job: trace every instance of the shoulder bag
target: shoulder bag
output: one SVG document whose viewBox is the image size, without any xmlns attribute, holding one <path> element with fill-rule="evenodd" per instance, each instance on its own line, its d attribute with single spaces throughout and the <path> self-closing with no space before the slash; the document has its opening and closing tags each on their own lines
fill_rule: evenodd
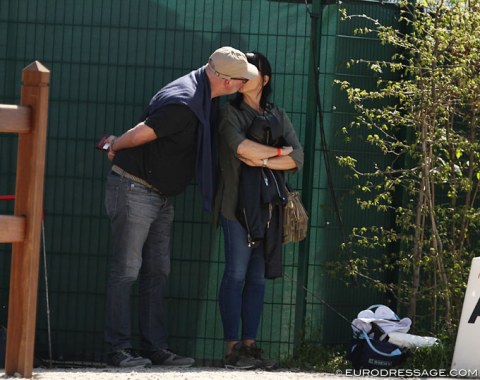
<svg viewBox="0 0 480 380">
<path fill-rule="evenodd" d="M 304 240 L 307 234 L 309 218 L 307 213 L 302 203 L 300 193 L 297 191 L 292 191 L 290 187 L 287 184 L 286 189 L 288 197 L 288 201 L 284 207 L 283 224 L 283 236 L 282 241 L 284 245 L 291 242 L 298 242 Z"/>
</svg>

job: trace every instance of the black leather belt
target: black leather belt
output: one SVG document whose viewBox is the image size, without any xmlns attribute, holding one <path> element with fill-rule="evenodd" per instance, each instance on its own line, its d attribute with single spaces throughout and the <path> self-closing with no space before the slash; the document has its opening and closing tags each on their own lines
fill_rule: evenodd
<svg viewBox="0 0 480 380">
<path fill-rule="evenodd" d="M 111 169 L 113 173 L 118 175 L 129 179 L 140 184 L 149 189 L 161 195 L 165 195 L 161 192 L 155 187 L 150 184 L 144 180 L 129 173 L 124 170 L 116 165 L 113 165 Z"/>
</svg>

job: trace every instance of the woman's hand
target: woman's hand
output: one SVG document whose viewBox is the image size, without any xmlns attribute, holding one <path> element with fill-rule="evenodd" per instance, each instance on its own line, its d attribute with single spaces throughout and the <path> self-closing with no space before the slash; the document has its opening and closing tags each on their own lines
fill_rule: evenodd
<svg viewBox="0 0 480 380">
<path fill-rule="evenodd" d="M 264 166 L 263 165 L 263 160 L 252 160 L 245 157 L 239 156 L 238 155 L 238 159 L 244 163 L 249 166 L 256 167 Z"/>
<path fill-rule="evenodd" d="M 251 159 L 241 156 L 237 156 L 239 160 L 249 166 L 254 167 L 265 167 L 274 170 L 291 170 L 296 168 L 296 163 L 291 157 L 287 155 L 288 156 L 279 156 L 267 158 L 259 159 Z"/>
<path fill-rule="evenodd" d="M 258 143 L 248 139 L 244 139 L 238 146 L 236 152 L 237 156 L 247 157 L 251 160 L 255 161 L 259 159 L 267 158 L 271 158 L 281 156 L 288 156 L 293 150 L 293 146 L 285 146 L 281 148 L 265 145 Z"/>
<path fill-rule="evenodd" d="M 285 146 L 281 148 L 281 153 L 280 155 L 282 156 L 286 156 L 290 154 L 293 150 L 293 147 L 291 146 Z"/>
</svg>

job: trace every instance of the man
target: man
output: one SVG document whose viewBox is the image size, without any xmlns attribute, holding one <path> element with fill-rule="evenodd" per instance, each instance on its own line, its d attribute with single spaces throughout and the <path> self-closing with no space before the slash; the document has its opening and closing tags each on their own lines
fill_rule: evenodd
<svg viewBox="0 0 480 380">
<path fill-rule="evenodd" d="M 237 92 L 243 84 L 257 76 L 257 68 L 248 63 L 243 53 L 231 47 L 222 47 L 214 52 L 206 65 L 166 85 L 151 100 L 140 123 L 120 136 L 108 136 L 108 158 L 113 162 L 112 169 L 107 178 L 106 193 L 106 211 L 111 220 L 113 253 L 111 259 L 107 287 L 105 339 L 109 349 L 107 364 L 120 367 L 132 367 L 158 365 L 189 367 L 194 363 L 194 359 L 177 355 L 168 349 L 165 313 L 165 288 L 170 269 L 170 235 L 174 214 L 173 206 L 169 197 L 181 193 L 190 182 L 195 172 L 203 198 L 203 208 L 210 212 L 213 190 L 212 156 L 210 127 L 212 98 Z M 132 285 L 138 278 L 140 350 L 137 354 L 131 343 L 131 329 L 130 302 Z"/>
</svg>

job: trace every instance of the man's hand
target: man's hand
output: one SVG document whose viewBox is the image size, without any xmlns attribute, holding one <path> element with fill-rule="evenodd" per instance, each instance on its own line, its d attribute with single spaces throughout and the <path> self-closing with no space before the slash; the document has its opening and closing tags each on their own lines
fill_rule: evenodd
<svg viewBox="0 0 480 380">
<path fill-rule="evenodd" d="M 107 156 L 110 161 L 112 161 L 115 155 L 114 146 L 115 141 L 117 137 L 113 135 L 110 135 L 106 140 L 106 142 L 110 144 L 109 147 L 108 151 Z"/>
</svg>

